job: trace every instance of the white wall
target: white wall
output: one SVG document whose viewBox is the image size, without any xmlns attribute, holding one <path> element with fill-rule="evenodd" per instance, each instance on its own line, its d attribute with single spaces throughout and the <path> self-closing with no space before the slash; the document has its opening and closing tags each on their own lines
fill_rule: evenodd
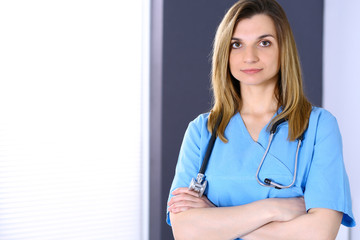
<svg viewBox="0 0 360 240">
<path fill-rule="evenodd" d="M 360 157 L 359 152 L 360 142 L 359 138 L 360 134 L 360 128 L 359 124 L 360 116 L 360 47 L 359 43 L 360 39 L 359 14 L 360 4 L 360 0 L 348 0 L 344 1 L 334 0 L 325 0 L 325 13 L 324 56 L 323 106 L 335 115 L 339 123 L 343 138 L 344 156 L 347 171 L 349 176 L 352 195 L 354 215 L 359 225 L 360 207 L 360 189 L 358 185 L 360 181 Z M 353 240 L 360 239 L 360 232 L 358 227 L 350 229 L 349 238 L 347 238 L 346 230 L 342 230 L 338 239 L 351 239 Z"/>
</svg>

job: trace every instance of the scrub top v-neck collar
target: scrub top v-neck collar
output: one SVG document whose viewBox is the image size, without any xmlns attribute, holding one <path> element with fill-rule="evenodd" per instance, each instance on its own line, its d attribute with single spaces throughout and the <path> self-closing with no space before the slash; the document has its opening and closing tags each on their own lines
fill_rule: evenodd
<svg viewBox="0 0 360 240">
<path fill-rule="evenodd" d="M 263 127 L 258 136 L 258 138 L 256 142 L 251 136 L 240 113 L 241 112 L 237 112 L 236 116 L 239 120 L 240 125 L 243 136 L 245 136 L 249 142 L 254 144 L 258 144 L 264 148 L 265 148 L 268 142 L 270 135 L 269 131 L 267 131 L 267 128 L 271 121 L 281 112 L 281 108 L 279 108 L 275 113 L 267 124 Z"/>
</svg>

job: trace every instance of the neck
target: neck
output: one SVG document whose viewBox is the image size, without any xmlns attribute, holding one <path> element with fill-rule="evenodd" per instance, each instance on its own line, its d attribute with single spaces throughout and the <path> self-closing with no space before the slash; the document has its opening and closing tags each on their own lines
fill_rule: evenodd
<svg viewBox="0 0 360 240">
<path fill-rule="evenodd" d="M 241 114 L 261 115 L 266 114 L 273 114 L 277 111 L 278 107 L 278 102 L 275 96 L 275 85 L 265 87 L 244 85 L 246 86 L 241 86 L 241 92 L 242 106 L 240 110 Z"/>
</svg>

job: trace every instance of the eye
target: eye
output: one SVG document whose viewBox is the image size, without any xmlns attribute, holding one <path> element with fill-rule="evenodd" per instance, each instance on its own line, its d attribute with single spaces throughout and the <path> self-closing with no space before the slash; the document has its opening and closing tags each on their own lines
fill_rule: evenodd
<svg viewBox="0 0 360 240">
<path fill-rule="evenodd" d="M 266 40 L 262 40 L 264 41 L 261 41 L 259 45 L 262 47 L 269 47 L 271 44 L 271 42 Z"/>
<path fill-rule="evenodd" d="M 242 44 L 238 42 L 233 42 L 232 44 L 231 42 L 231 46 L 233 49 L 237 49 L 243 46 L 242 45 Z"/>
</svg>

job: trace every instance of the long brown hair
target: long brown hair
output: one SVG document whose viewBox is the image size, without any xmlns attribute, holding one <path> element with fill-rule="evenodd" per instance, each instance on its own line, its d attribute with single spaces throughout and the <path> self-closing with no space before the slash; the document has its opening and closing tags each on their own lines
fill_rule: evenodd
<svg viewBox="0 0 360 240">
<path fill-rule="evenodd" d="M 289 126 L 288 139 L 292 141 L 299 137 L 306 130 L 312 106 L 305 96 L 303 90 L 301 68 L 296 46 L 290 26 L 285 13 L 281 6 L 274 0 L 240 0 L 231 7 L 226 14 L 218 27 L 214 41 L 212 63 L 212 88 L 214 96 L 214 102 L 208 122 L 208 129 L 211 133 L 220 115 L 222 115 L 222 120 L 217 130 L 217 134 L 223 142 L 227 142 L 224 132 L 227 125 L 230 120 L 235 113 L 240 110 L 242 103 L 240 92 L 240 82 L 232 77 L 229 68 L 230 43 L 236 23 L 242 19 L 249 18 L 257 14 L 264 14 L 270 17 L 273 21 L 276 29 L 280 51 L 280 64 L 279 79 L 277 84 L 276 95 L 279 104 L 282 108 L 282 112 L 275 117 L 269 124 L 269 128 L 278 120 L 283 118 L 287 120 Z"/>
</svg>

